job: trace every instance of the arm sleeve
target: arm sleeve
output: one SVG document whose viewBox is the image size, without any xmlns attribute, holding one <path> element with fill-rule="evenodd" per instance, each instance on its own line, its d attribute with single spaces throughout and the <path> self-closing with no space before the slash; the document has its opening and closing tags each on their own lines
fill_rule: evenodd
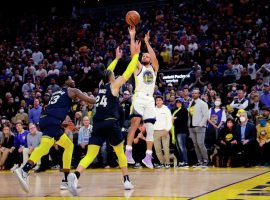
<svg viewBox="0 0 270 200">
<path fill-rule="evenodd" d="M 127 81 L 131 76 L 134 72 L 137 66 L 139 55 L 140 54 L 135 54 L 132 59 L 127 68 L 123 74 L 123 78 Z"/>
<path fill-rule="evenodd" d="M 111 63 L 107 68 L 107 70 L 114 71 L 115 68 L 117 63 L 118 63 L 118 59 L 114 59 Z"/>
</svg>

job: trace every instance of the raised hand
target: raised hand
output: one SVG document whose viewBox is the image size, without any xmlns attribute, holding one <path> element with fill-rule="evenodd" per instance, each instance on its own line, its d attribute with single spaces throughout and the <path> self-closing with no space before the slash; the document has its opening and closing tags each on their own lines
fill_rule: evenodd
<svg viewBox="0 0 270 200">
<path fill-rule="evenodd" d="M 150 31 L 148 31 L 145 35 L 144 39 L 145 43 L 149 43 L 150 37 Z"/>
<path fill-rule="evenodd" d="M 136 30 L 135 26 L 131 26 L 128 28 L 129 32 L 131 38 L 135 38 Z"/>
<path fill-rule="evenodd" d="M 134 52 L 135 54 L 139 54 L 140 52 L 141 46 L 141 42 L 138 40 L 136 40 L 134 46 Z"/>
<path fill-rule="evenodd" d="M 116 58 L 119 60 L 122 56 L 122 51 L 119 46 L 118 46 L 115 52 L 116 54 Z"/>
</svg>

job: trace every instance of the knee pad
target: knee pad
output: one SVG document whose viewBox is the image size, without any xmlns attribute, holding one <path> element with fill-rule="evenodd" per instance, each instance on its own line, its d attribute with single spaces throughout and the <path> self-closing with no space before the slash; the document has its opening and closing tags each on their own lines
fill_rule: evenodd
<svg viewBox="0 0 270 200">
<path fill-rule="evenodd" d="M 154 124 L 152 123 L 147 123 L 145 124 L 146 132 L 146 141 L 148 141 L 153 142 L 154 140 L 153 136 L 154 134 Z"/>
</svg>

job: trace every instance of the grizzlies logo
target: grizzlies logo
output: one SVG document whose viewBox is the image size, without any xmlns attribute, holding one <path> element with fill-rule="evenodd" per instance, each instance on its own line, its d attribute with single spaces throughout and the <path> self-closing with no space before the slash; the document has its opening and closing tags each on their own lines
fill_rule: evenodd
<svg viewBox="0 0 270 200">
<path fill-rule="evenodd" d="M 148 85 L 153 83 L 154 79 L 153 73 L 150 71 L 146 70 L 143 74 L 143 81 L 145 84 L 149 84 Z"/>
</svg>

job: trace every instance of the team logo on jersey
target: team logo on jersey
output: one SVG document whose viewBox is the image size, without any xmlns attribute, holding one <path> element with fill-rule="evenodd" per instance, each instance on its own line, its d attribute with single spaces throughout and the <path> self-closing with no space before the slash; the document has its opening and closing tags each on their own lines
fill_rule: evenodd
<svg viewBox="0 0 270 200">
<path fill-rule="evenodd" d="M 143 82 L 146 84 L 152 84 L 154 81 L 154 76 L 152 72 L 147 70 L 147 72 L 146 70 L 143 74 Z"/>
</svg>

